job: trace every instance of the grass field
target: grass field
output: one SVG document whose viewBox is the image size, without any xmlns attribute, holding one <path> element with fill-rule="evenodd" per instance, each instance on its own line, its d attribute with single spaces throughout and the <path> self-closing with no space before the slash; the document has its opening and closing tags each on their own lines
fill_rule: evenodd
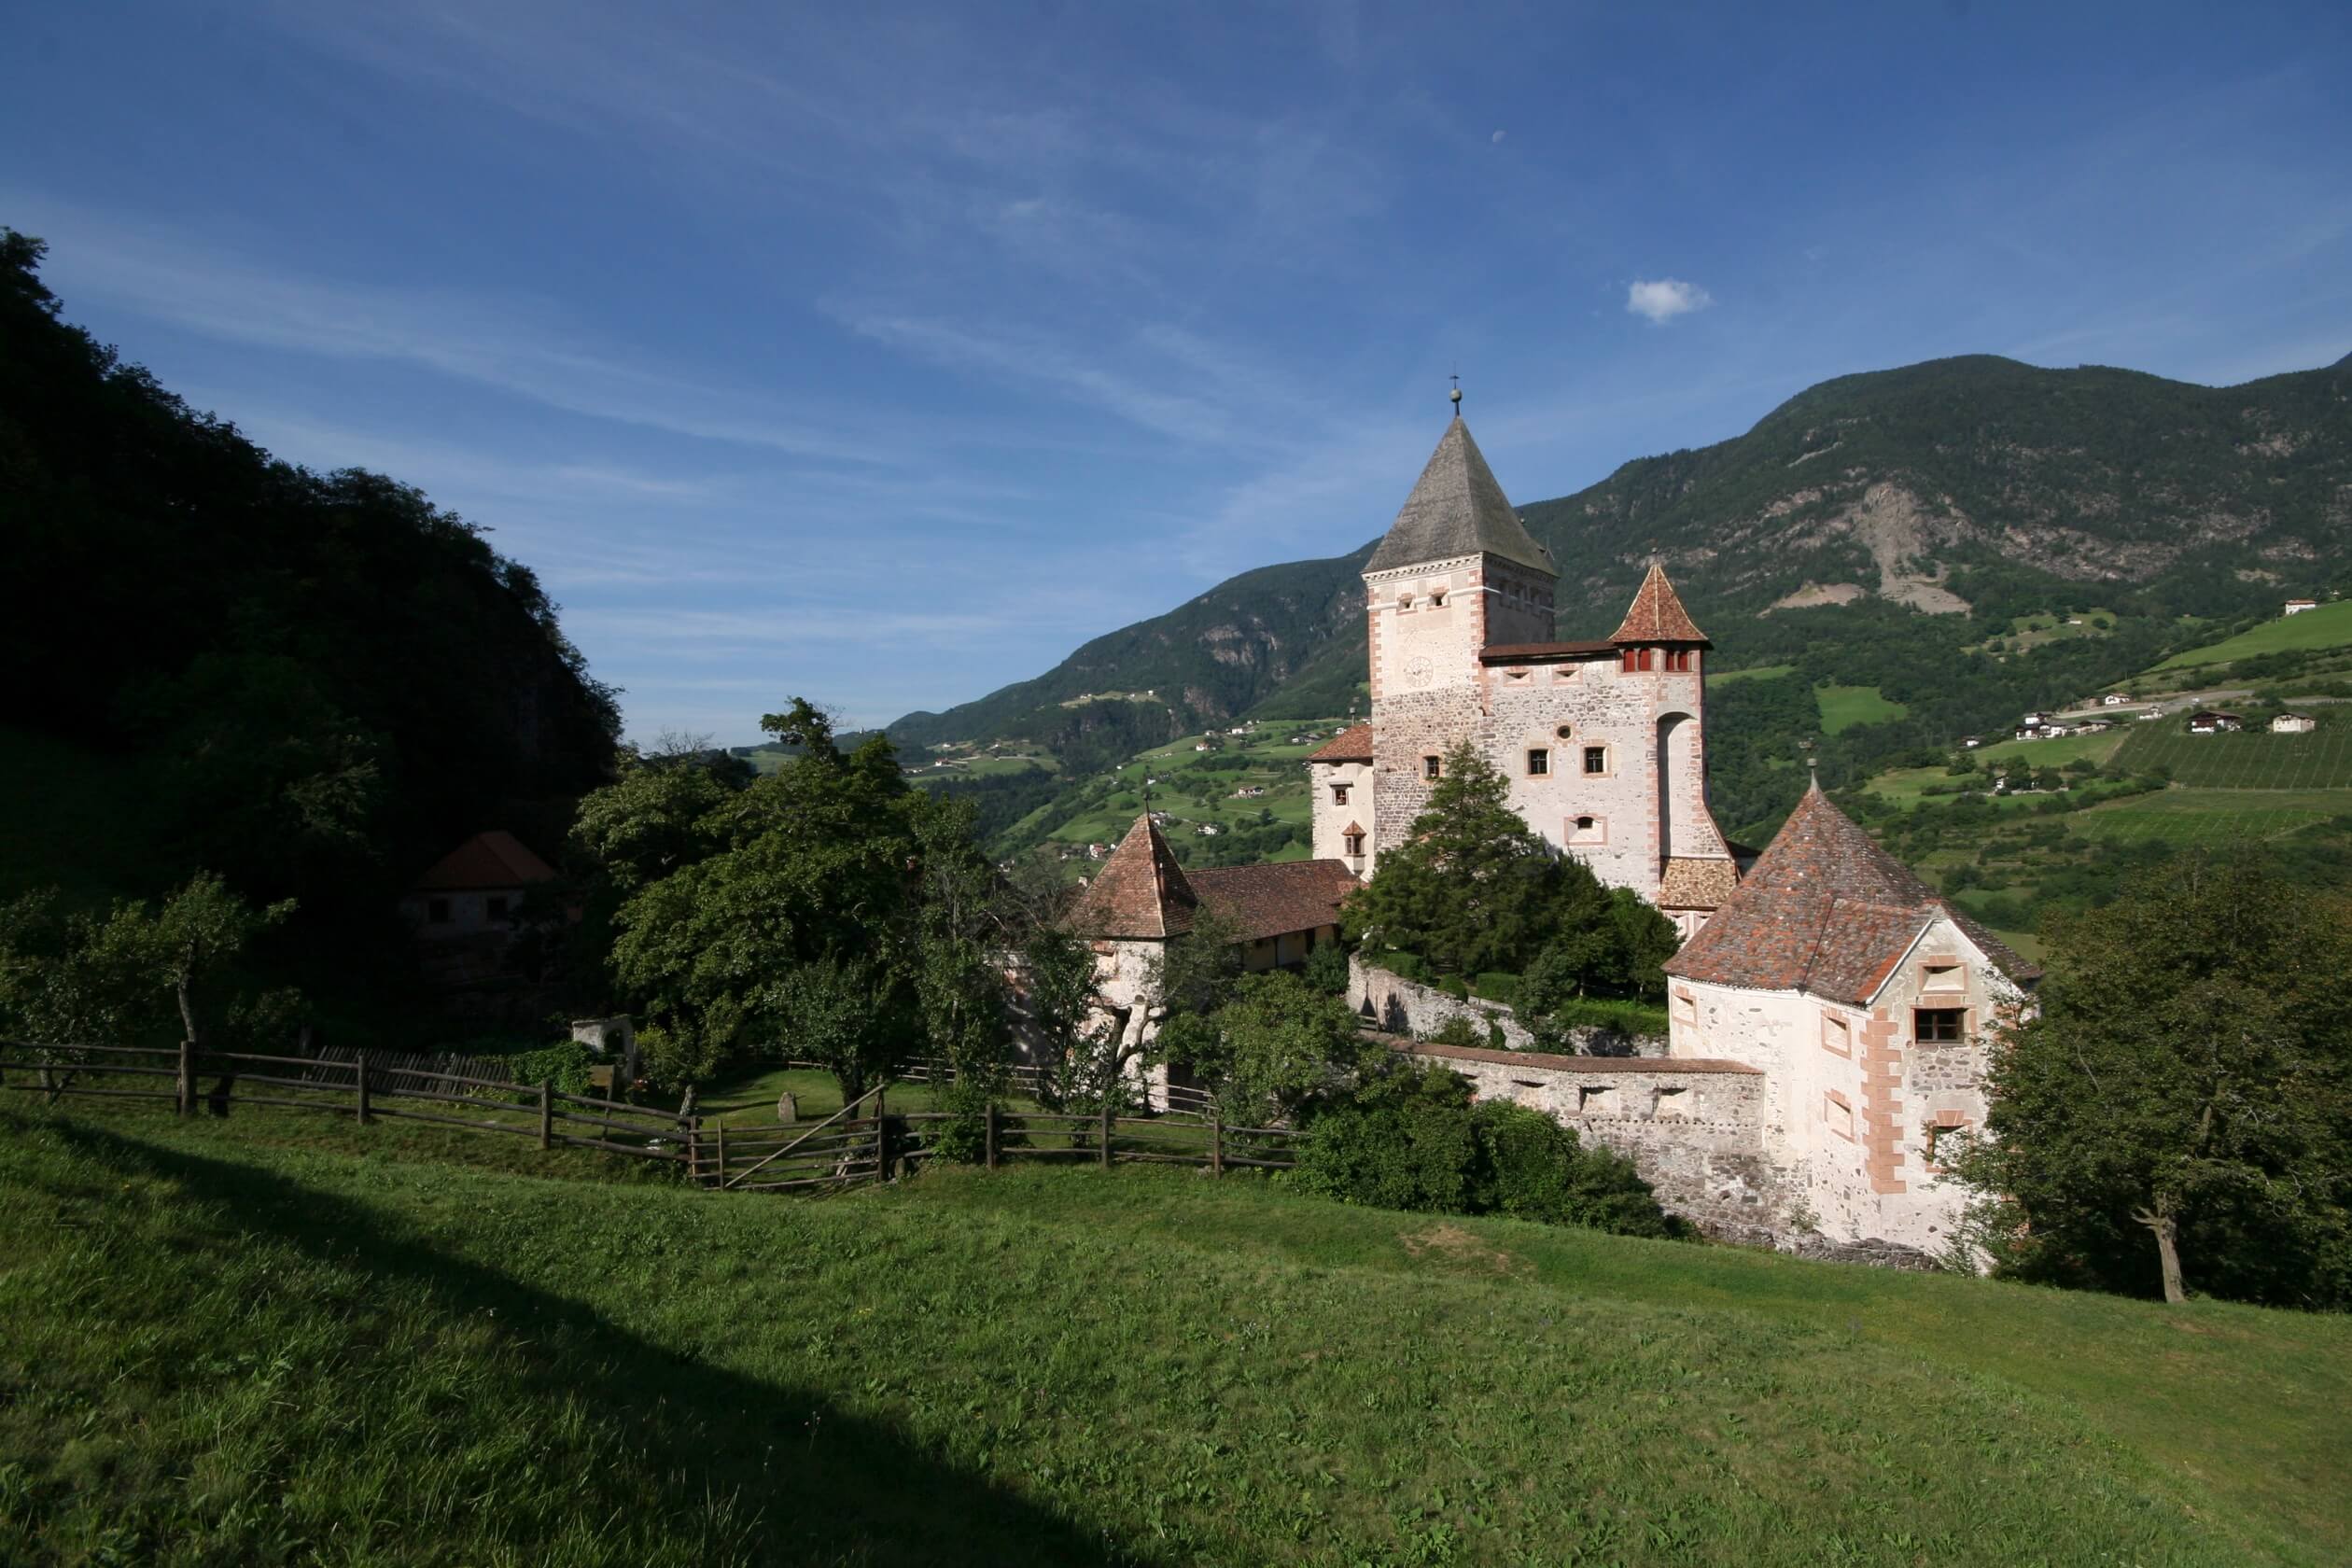
<svg viewBox="0 0 2352 1568">
<path fill-rule="evenodd" d="M 1905 705 L 1884 698 L 1877 687 L 1826 685 L 1814 689 L 1824 732 L 1834 735 L 1854 727 L 1903 717 L 1909 711 Z"/>
<path fill-rule="evenodd" d="M 2046 766 L 2063 767 L 2066 763 L 2087 758 L 2104 763 L 2131 737 L 2128 728 L 2121 725 L 2102 734 L 2066 735 L 2051 739 L 2024 740 L 2009 739 L 1984 745 L 1970 754 L 1982 763 L 2021 759 L 2036 768 Z"/>
<path fill-rule="evenodd" d="M 2265 729 L 2199 736 L 2186 734 L 2184 719 L 2172 718 L 2136 727 L 2116 761 L 2135 772 L 2163 766 L 2177 783 L 2214 789 L 2278 790 L 2352 789 L 2352 723 L 2322 708 L 2319 728 L 2304 735 L 2273 735 Z"/>
<path fill-rule="evenodd" d="M 2174 789 L 2091 808 L 2066 819 L 2070 831 L 2093 841 L 2154 837 L 2176 845 L 2216 843 L 2241 836 L 2276 840 L 2352 813 L 2352 791 Z"/>
<path fill-rule="evenodd" d="M 2161 670 L 2215 665 L 2265 653 L 2352 647 L 2352 599 L 2325 604 L 2300 614 L 2268 622 L 2225 640 L 2177 653 L 2156 667 Z"/>
<path fill-rule="evenodd" d="M 0 1128 L 0 1559 L 12 1562 L 944 1563 L 2316 1563 L 2336 1561 L 2352 1532 L 2352 1323 L 2201 1303 L 2181 1309 L 1491 1221 L 1452 1221 L 1328 1205 L 1265 1182 L 1152 1170 L 940 1172 L 815 1203 L 513 1173 L 349 1127 L 283 1144 L 252 1114 L 224 1124 L 133 1113 L 51 1118 L 8 1112 Z"/>
</svg>

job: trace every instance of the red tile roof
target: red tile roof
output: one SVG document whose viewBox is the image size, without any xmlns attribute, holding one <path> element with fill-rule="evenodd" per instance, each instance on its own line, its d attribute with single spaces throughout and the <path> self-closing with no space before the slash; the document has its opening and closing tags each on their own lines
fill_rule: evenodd
<svg viewBox="0 0 2352 1568">
<path fill-rule="evenodd" d="M 1953 919 L 1999 971 L 2022 984 L 2037 979 L 2041 972 L 1935 893 L 1835 807 L 1815 785 L 1699 934 L 1665 964 L 1666 973 L 1678 978 L 1758 989 L 1801 989 L 1832 1001 L 1867 1005 L 1919 936 L 1938 918 Z"/>
<path fill-rule="evenodd" d="M 1661 908 L 1714 909 L 1729 899 L 1739 883 L 1735 863 L 1729 859 L 1691 857 L 1669 857 L 1662 874 L 1657 904 Z"/>
<path fill-rule="evenodd" d="M 1177 861 L 1147 814 L 1141 815 L 1062 922 L 1069 931 L 1081 937 L 1161 939 L 1190 931 L 1198 899 Z"/>
<path fill-rule="evenodd" d="M 1369 763 L 1373 761 L 1374 731 L 1368 722 L 1348 727 L 1307 757 L 1309 763 Z"/>
<path fill-rule="evenodd" d="M 557 872 L 508 832 L 495 829 L 471 837 L 428 869 L 413 884 L 415 890 L 446 891 L 506 889 L 553 879 Z"/>
<path fill-rule="evenodd" d="M 1190 875 L 1201 904 L 1234 923 L 1244 940 L 1262 939 L 1338 923 L 1340 902 L 1360 886 L 1351 871 L 1338 859 L 1200 869 Z"/>
<path fill-rule="evenodd" d="M 1745 1063 L 1723 1058 L 1678 1057 L 1601 1057 L 1454 1046 L 1385 1036 L 1394 1048 L 1408 1055 L 1594 1074 L 1651 1073 L 1676 1074 L 1719 1073 L 1761 1075 L 1762 1070 Z"/>
<path fill-rule="evenodd" d="M 1712 645 L 1689 618 L 1660 565 L 1653 561 L 1622 623 L 1610 640 L 1615 643 L 1687 642 Z"/>
<path fill-rule="evenodd" d="M 1479 658 L 1484 663 L 1533 663 L 1549 659 L 1607 656 L 1616 653 L 1616 643 L 1608 641 L 1567 641 L 1515 644 L 1490 645 L 1480 650 Z"/>
</svg>

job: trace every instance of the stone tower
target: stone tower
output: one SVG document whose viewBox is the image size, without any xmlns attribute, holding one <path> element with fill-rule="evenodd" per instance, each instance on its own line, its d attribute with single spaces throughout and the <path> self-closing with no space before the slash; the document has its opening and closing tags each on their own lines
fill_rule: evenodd
<svg viewBox="0 0 2352 1568">
<path fill-rule="evenodd" d="M 1555 572 L 1548 552 L 1529 535 L 1457 413 L 1392 526 L 1365 567 L 1373 741 L 1373 810 L 1377 818 L 1362 873 L 1369 876 L 1379 847 L 1393 841 L 1425 805 L 1438 766 L 1434 761 L 1459 739 L 1476 738 L 1484 726 L 1482 650 L 1491 643 L 1530 642 L 1551 636 Z"/>
</svg>

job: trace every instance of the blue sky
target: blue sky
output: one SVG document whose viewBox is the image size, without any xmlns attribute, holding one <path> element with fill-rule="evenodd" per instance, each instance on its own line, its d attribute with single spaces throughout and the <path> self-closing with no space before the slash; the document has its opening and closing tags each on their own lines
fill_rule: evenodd
<svg viewBox="0 0 2352 1568">
<path fill-rule="evenodd" d="M 47 275 L 75 318 L 281 455 L 316 467 L 370 466 L 420 485 L 542 572 L 598 675 L 622 686 L 632 735 L 673 726 L 737 742 L 796 693 L 866 722 L 973 697 L 1248 567 L 1345 551 L 1384 528 L 1442 427 L 1449 371 L 1505 486 L 1523 503 L 1576 490 L 1635 456 L 1728 438 L 1820 378 L 1964 352 L 2123 365 L 2219 385 L 2334 360 L 2352 345 L 2352 9 L 2340 5 L 1386 6 L 716 6 L 106 3 L 21 14 L 0 65 L 0 220 L 51 242 Z"/>
</svg>

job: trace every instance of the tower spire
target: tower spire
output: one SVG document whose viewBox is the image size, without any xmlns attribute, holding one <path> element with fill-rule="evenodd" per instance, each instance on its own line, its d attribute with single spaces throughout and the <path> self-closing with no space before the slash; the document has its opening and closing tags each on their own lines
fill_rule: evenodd
<svg viewBox="0 0 2352 1568">
<path fill-rule="evenodd" d="M 1463 396 L 1459 384 L 1460 379 L 1458 373 L 1449 374 L 1449 381 L 1452 385 L 1449 394 L 1449 399 L 1456 417 L 1459 417 Z"/>
</svg>

